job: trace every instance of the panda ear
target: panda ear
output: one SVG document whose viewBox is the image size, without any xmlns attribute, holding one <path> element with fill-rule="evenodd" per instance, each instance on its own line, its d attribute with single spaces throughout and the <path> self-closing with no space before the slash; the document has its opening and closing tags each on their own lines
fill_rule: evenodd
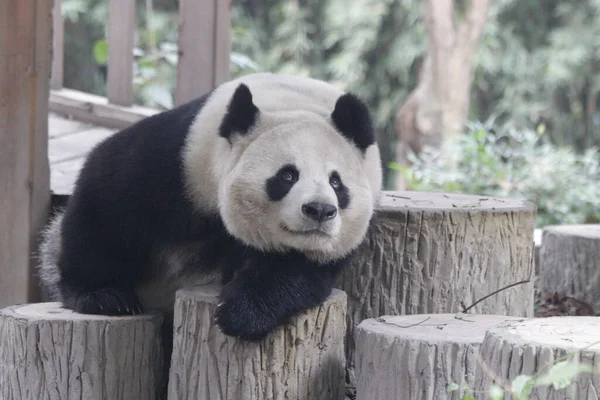
<svg viewBox="0 0 600 400">
<path fill-rule="evenodd" d="M 227 110 L 219 128 L 219 135 L 230 141 L 231 136 L 235 133 L 245 135 L 256 122 L 260 110 L 254 104 L 252 98 L 252 94 L 248 86 L 242 83 L 236 89 L 228 105 Z"/>
<path fill-rule="evenodd" d="M 358 148 L 364 152 L 367 148 L 375 142 L 375 136 L 369 111 L 365 104 L 354 95 L 350 93 L 346 93 L 337 100 L 334 110 L 331 115 L 332 121 L 339 132 L 344 136 L 352 141 Z"/>
</svg>

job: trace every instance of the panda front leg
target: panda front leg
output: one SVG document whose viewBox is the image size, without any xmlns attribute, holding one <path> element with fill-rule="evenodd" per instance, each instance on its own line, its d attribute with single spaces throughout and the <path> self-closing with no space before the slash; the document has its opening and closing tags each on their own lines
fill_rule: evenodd
<svg viewBox="0 0 600 400">
<path fill-rule="evenodd" d="M 229 282 L 223 286 L 220 296 L 220 302 L 217 307 L 215 320 L 223 332 L 227 335 L 246 340 L 261 340 L 275 328 L 288 322 L 290 318 L 302 311 L 319 305 L 329 296 L 332 290 L 335 278 L 340 269 L 339 265 L 327 266 L 280 265 L 276 267 L 272 266 L 249 268 L 237 272 L 235 277 Z"/>
</svg>

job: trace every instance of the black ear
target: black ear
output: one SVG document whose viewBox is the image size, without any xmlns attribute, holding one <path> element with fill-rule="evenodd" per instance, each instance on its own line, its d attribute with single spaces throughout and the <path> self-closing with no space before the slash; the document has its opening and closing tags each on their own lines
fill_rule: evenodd
<svg viewBox="0 0 600 400">
<path fill-rule="evenodd" d="M 365 104 L 353 94 L 348 93 L 341 96 L 337 101 L 334 110 L 331 115 L 334 124 L 341 134 L 354 142 L 356 146 L 364 152 L 367 148 L 375 142 L 375 136 L 369 111 Z"/>
<path fill-rule="evenodd" d="M 259 110 L 254 104 L 252 100 L 252 94 L 247 86 L 242 83 L 237 88 L 228 104 L 227 111 L 221 123 L 219 130 L 219 135 L 229 140 L 233 133 L 237 133 L 245 135 L 256 122 L 258 116 Z"/>
</svg>

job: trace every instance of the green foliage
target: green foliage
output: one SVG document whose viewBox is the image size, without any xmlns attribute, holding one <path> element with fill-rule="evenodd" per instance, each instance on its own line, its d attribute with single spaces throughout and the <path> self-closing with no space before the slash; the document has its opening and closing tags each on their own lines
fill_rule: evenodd
<svg viewBox="0 0 600 400">
<path fill-rule="evenodd" d="M 93 53 L 95 61 L 99 64 L 104 64 L 107 62 L 108 58 L 108 45 L 106 41 L 107 40 L 98 40 L 95 44 L 93 49 Z"/>
<path fill-rule="evenodd" d="M 600 163 L 596 149 L 588 149 L 580 155 L 567 147 L 558 147 L 549 142 L 541 127 L 537 132 L 525 129 L 499 128 L 493 130 L 492 123 L 471 123 L 466 134 L 454 142 L 449 142 L 440 150 L 427 148 L 418 156 L 410 154 L 412 166 L 401 168 L 393 162 L 390 166 L 403 175 L 409 190 L 458 192 L 494 196 L 527 199 L 538 206 L 537 220 L 538 226 L 562 223 L 578 223 L 598 221 L 600 217 L 600 187 L 597 183 L 600 178 Z"/>
<path fill-rule="evenodd" d="M 536 387 L 547 386 L 552 386 L 556 390 L 564 389 L 573 384 L 574 380 L 579 374 L 589 372 L 595 372 L 591 365 L 574 359 L 574 356 L 584 348 L 578 351 L 572 352 L 550 364 L 547 373 L 543 367 L 539 372 L 533 375 L 519 375 L 512 380 L 509 385 L 500 386 L 497 382 L 493 384 L 485 391 L 491 400 L 504 400 L 505 392 L 509 393 L 513 400 L 529 400 Z M 482 393 L 469 388 L 466 384 L 462 387 L 464 393 L 460 400 L 475 400 L 477 394 Z M 457 390 L 461 390 L 461 386 L 453 382 L 447 385 L 447 392 L 450 393 Z M 585 347 L 587 348 L 599 344 L 597 342 Z"/>
<path fill-rule="evenodd" d="M 482 120 L 496 114 L 501 121 L 508 121 L 528 127 L 544 124 L 552 141 L 559 145 L 569 145 L 579 151 L 591 146 L 600 147 L 600 26 L 597 22 L 600 18 L 600 2 L 593 0 L 574 1 L 546 0 L 502 0 L 493 2 L 475 62 L 475 76 L 472 94 L 471 118 Z"/>
</svg>

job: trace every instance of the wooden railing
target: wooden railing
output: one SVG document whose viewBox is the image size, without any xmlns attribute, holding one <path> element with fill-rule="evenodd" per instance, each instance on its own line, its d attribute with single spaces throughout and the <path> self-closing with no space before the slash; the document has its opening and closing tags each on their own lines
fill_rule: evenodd
<svg viewBox="0 0 600 400">
<path fill-rule="evenodd" d="M 133 55 L 135 20 L 135 0 L 109 0 L 108 37 L 107 97 L 100 96 L 69 89 L 63 87 L 64 32 L 60 1 L 56 0 L 54 4 L 53 19 L 53 54 L 49 110 L 64 115 L 69 115 L 76 119 L 115 128 L 122 128 L 146 116 L 156 113 L 156 110 L 133 104 Z M 176 105 L 186 102 L 210 90 L 229 77 L 230 38 L 230 0 L 179 0 L 179 8 L 178 59 L 175 98 Z"/>
</svg>

